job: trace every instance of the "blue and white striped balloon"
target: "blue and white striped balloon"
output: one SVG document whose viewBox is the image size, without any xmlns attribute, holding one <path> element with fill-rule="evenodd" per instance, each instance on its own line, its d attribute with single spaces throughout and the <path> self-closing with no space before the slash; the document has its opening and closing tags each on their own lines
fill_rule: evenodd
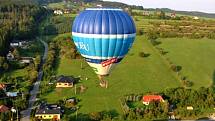
<svg viewBox="0 0 215 121">
<path fill-rule="evenodd" d="M 94 70 L 98 75 L 108 75 L 113 67 L 120 62 L 127 53 L 132 45 L 136 35 L 136 28 L 132 18 L 124 11 L 120 9 L 98 8 L 88 8 L 79 14 L 74 21 L 72 29 L 72 34 L 73 40 L 78 50 L 88 63 Z"/>
</svg>

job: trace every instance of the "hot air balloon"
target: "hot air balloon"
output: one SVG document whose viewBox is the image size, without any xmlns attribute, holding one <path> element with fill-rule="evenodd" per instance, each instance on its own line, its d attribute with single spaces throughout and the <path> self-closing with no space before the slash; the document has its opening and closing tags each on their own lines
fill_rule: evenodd
<svg viewBox="0 0 215 121">
<path fill-rule="evenodd" d="M 100 85 L 104 82 L 103 77 L 109 75 L 111 71 L 123 58 L 128 52 L 132 45 L 136 35 L 136 28 L 133 19 L 125 12 L 121 9 L 105 8 L 88 8 L 81 12 L 75 19 L 72 28 L 72 34 L 73 40 L 78 50 L 87 62 L 93 69 L 98 76 L 101 82 Z"/>
</svg>

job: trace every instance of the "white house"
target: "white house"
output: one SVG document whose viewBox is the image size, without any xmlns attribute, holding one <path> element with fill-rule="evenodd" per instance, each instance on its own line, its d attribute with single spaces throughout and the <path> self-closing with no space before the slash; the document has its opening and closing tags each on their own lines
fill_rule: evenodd
<svg viewBox="0 0 215 121">
<path fill-rule="evenodd" d="M 11 52 L 10 50 L 9 53 L 8 53 L 6 58 L 8 59 L 6 60 L 12 61 L 14 58 L 14 56 Z"/>
<path fill-rule="evenodd" d="M 54 10 L 54 14 L 58 15 L 62 15 L 63 13 L 63 11 L 61 10 Z"/>
<path fill-rule="evenodd" d="M 192 18 L 195 20 L 199 20 L 199 17 L 195 16 Z"/>
<path fill-rule="evenodd" d="M 33 62 L 34 58 L 30 57 L 21 57 L 20 59 L 20 63 L 24 64 L 28 64 L 32 62 Z"/>
<path fill-rule="evenodd" d="M 192 110 L 195 109 L 191 106 L 187 106 L 187 110 Z"/>
<path fill-rule="evenodd" d="M 19 40 L 15 40 L 11 42 L 10 45 L 10 46 L 14 48 L 17 47 L 22 47 L 26 45 L 27 45 L 28 42 L 26 41 Z"/>
<path fill-rule="evenodd" d="M 19 92 L 6 92 L 6 95 L 9 97 L 17 97 L 18 93 Z"/>
<path fill-rule="evenodd" d="M 96 7 L 103 7 L 102 4 L 97 4 Z"/>
</svg>

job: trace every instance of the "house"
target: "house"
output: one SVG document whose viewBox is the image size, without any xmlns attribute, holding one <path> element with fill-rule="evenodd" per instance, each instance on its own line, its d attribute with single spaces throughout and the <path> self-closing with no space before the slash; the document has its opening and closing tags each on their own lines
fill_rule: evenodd
<svg viewBox="0 0 215 121">
<path fill-rule="evenodd" d="M 25 64 L 29 64 L 33 62 L 34 58 L 30 57 L 21 57 L 19 61 L 20 63 Z"/>
<path fill-rule="evenodd" d="M 44 120 L 46 119 L 50 120 L 50 119 L 55 121 L 59 121 L 61 117 L 61 107 L 57 105 L 54 104 L 54 105 L 49 104 L 48 106 L 47 104 L 45 105 L 40 106 L 40 108 L 36 111 L 35 116 L 36 118 L 41 120 L 44 119 Z"/>
<path fill-rule="evenodd" d="M 6 57 L 8 61 L 10 61 L 14 60 L 14 56 L 11 52 L 10 50 Z"/>
<path fill-rule="evenodd" d="M 9 44 L 11 45 L 9 46 L 14 47 L 19 47 L 19 43 L 17 42 L 13 42 Z"/>
<path fill-rule="evenodd" d="M 56 87 L 73 87 L 75 80 L 74 78 L 66 76 L 61 75 L 61 76 L 58 77 Z"/>
<path fill-rule="evenodd" d="M 0 113 L 8 112 L 9 110 L 9 108 L 8 107 L 4 105 L 0 105 Z"/>
<path fill-rule="evenodd" d="M 144 11 L 143 14 L 145 16 L 149 16 L 151 14 L 147 11 Z"/>
<path fill-rule="evenodd" d="M 58 15 L 62 15 L 63 13 L 63 11 L 61 10 L 54 10 L 54 14 Z"/>
<path fill-rule="evenodd" d="M 6 91 L 6 85 L 2 83 L 0 83 L 0 90 L 2 90 Z"/>
<path fill-rule="evenodd" d="M 11 41 L 10 46 L 14 48 L 17 47 L 22 47 L 27 45 L 29 43 L 27 41 L 23 40 L 12 40 L 12 43 Z"/>
<path fill-rule="evenodd" d="M 196 16 L 193 17 L 194 20 L 198 20 L 200 18 Z"/>
<path fill-rule="evenodd" d="M 6 92 L 6 95 L 9 97 L 17 97 L 18 96 L 18 92 Z"/>
<path fill-rule="evenodd" d="M 187 110 L 193 110 L 193 107 L 191 106 L 187 106 Z"/>
<path fill-rule="evenodd" d="M 143 100 L 142 98 L 143 104 L 148 105 L 149 105 L 149 103 L 153 101 L 164 102 L 163 98 L 161 97 L 163 96 L 157 95 L 147 95 L 143 96 Z"/>
<path fill-rule="evenodd" d="M 173 13 L 172 12 L 170 16 L 172 17 L 170 18 L 176 18 L 176 13 L 174 12 Z"/>
<path fill-rule="evenodd" d="M 71 10 L 70 9 L 66 9 L 62 12 L 65 14 L 67 14 L 71 13 Z"/>
<path fill-rule="evenodd" d="M 99 8 L 103 7 L 102 4 L 97 4 L 96 7 L 101 7 Z"/>
</svg>

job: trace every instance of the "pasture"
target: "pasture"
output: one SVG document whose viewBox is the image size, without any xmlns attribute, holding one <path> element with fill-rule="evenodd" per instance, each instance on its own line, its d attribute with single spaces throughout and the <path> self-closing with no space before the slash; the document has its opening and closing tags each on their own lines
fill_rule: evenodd
<svg viewBox="0 0 215 121">
<path fill-rule="evenodd" d="M 96 75 L 90 67 L 86 64 L 84 60 L 69 60 L 64 58 L 60 58 L 58 65 L 57 74 L 60 75 L 72 75 L 76 77 L 81 76 L 82 80 L 77 86 L 77 87 L 82 84 L 87 87 L 86 92 L 79 94 L 75 95 L 74 91 L 74 87 L 70 89 L 56 89 L 50 93 L 41 97 L 46 100 L 50 103 L 54 103 L 61 99 L 62 100 L 71 97 L 76 97 L 82 100 L 78 105 L 81 105 L 80 112 L 85 113 L 89 113 L 95 111 L 115 111 L 122 114 L 119 98 L 127 94 L 135 93 L 158 92 L 163 90 L 167 88 L 176 87 L 180 86 L 180 81 L 175 78 L 174 74 L 167 66 L 160 56 L 152 47 L 151 43 L 148 42 L 144 36 L 138 36 L 132 48 L 128 54 L 120 64 L 115 68 L 110 76 L 105 79 L 109 81 L 109 88 L 107 89 L 100 88 L 98 85 L 99 81 Z M 143 52 L 142 51 L 146 52 L 150 55 L 144 58 L 139 56 L 139 52 Z M 83 62 L 84 69 L 80 69 L 81 62 Z M 90 80 L 84 80 L 86 76 Z"/>
<path fill-rule="evenodd" d="M 187 79 L 192 81 L 194 84 L 194 88 L 198 88 L 202 86 L 206 86 L 207 87 L 214 83 L 215 79 L 215 51 L 215 41 L 211 39 L 197 39 L 177 38 L 170 38 L 166 39 L 158 39 L 163 43 L 159 46 L 165 49 L 164 50 L 168 52 L 165 56 L 170 59 L 173 63 L 182 67 L 181 74 L 187 77 Z"/>
</svg>

